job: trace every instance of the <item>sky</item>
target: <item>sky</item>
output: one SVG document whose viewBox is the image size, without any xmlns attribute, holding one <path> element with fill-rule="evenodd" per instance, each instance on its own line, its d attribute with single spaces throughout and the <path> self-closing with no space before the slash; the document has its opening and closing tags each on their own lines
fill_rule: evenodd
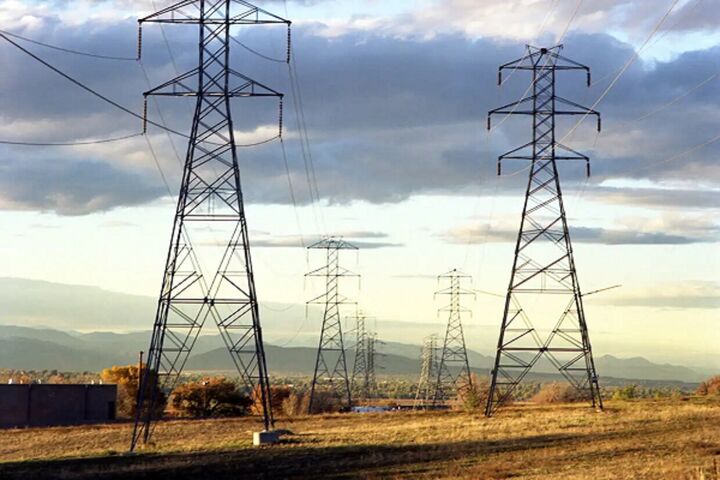
<svg viewBox="0 0 720 480">
<path fill-rule="evenodd" d="M 350 281 L 342 287 L 374 320 L 381 339 L 384 325 L 405 325 L 384 338 L 418 344 L 425 335 L 443 332 L 436 276 L 456 267 L 473 277 L 472 288 L 483 292 L 467 304 L 474 314 L 464 320 L 468 346 L 489 353 L 497 341 L 526 180 L 523 164 L 506 164 L 506 176 L 496 176 L 496 156 L 530 140 L 530 124 L 520 119 L 508 119 L 488 133 L 485 128 L 486 111 L 521 97 L 530 79 L 517 71 L 499 88 L 496 83 L 498 66 L 523 55 L 526 43 L 551 46 L 562 41 L 564 55 L 591 67 L 594 82 L 588 89 L 581 75 L 566 74 L 557 82 L 560 95 L 601 111 L 604 131 L 596 135 L 593 122 L 558 121 L 558 133 L 565 143 L 591 157 L 592 177 L 585 179 L 583 164 L 563 163 L 560 172 L 580 283 L 585 292 L 621 284 L 620 288 L 586 297 L 586 314 L 595 353 L 720 367 L 718 344 L 720 201 L 720 0 L 611 0 L 600 2 L 569 0 L 447 0 L 392 1 L 303 0 L 258 2 L 260 6 L 293 21 L 293 49 L 320 200 L 312 203 L 300 144 L 296 110 L 287 65 L 258 57 L 234 44 L 232 63 L 236 69 L 286 94 L 284 118 L 289 177 L 278 141 L 239 152 L 260 302 L 301 304 L 319 293 L 317 285 L 302 276 L 322 260 L 301 247 L 323 235 L 339 235 L 361 246 L 359 253 L 342 257 L 346 267 L 361 273 L 361 283 Z M 181 172 L 176 153 L 184 155 L 184 141 L 151 126 L 146 136 L 113 143 L 70 147 L 0 146 L 0 276 L 95 286 L 114 291 L 155 297 L 159 290 Z M 195 66 L 197 31 L 188 26 L 145 27 L 142 63 L 136 62 L 136 19 L 170 3 L 159 0 L 95 0 L 17 1 L 0 1 L 0 29 L 45 43 L 128 60 L 109 60 L 73 55 L 18 40 L 21 45 L 128 108 L 141 112 L 143 91 Z M 111 138 L 140 132 L 140 122 L 91 96 L 6 44 L 1 45 L 0 141 L 57 142 Z M 239 142 L 252 143 L 276 134 L 277 104 L 251 101 L 232 106 Z M 270 58 L 284 58 L 286 31 L 281 27 L 246 27 L 232 33 L 246 45 Z M 150 103 L 149 116 L 183 132 L 190 129 L 191 105 L 179 98 Z M 166 186 L 150 153 L 149 144 L 156 153 Z M 304 328 L 319 329 L 318 320 L 311 320 Z"/>
</svg>

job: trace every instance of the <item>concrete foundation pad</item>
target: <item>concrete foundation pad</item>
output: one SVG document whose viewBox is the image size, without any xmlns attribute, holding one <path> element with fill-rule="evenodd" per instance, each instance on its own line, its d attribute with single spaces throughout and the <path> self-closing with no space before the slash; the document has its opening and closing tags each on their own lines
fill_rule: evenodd
<svg viewBox="0 0 720 480">
<path fill-rule="evenodd" d="M 274 431 L 262 431 L 258 432 L 253 432 L 253 445 L 255 446 L 268 445 L 276 443 L 279 441 L 279 436 L 278 432 Z"/>
</svg>

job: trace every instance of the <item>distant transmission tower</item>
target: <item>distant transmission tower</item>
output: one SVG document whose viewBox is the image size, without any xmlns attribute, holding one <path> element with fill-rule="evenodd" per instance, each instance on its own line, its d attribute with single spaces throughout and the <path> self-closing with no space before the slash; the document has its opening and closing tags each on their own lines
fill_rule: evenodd
<svg viewBox="0 0 720 480">
<path fill-rule="evenodd" d="M 340 306 L 347 304 L 356 304 L 339 293 L 341 279 L 347 277 L 357 277 L 358 275 L 340 266 L 340 251 L 345 250 L 357 250 L 357 247 L 341 239 L 331 238 L 326 238 L 306 247 L 310 250 L 317 249 L 326 250 L 326 261 L 325 265 L 306 274 L 310 277 L 325 277 L 325 292 L 309 301 L 308 304 L 318 304 L 324 306 L 324 312 L 319 343 L 311 388 L 311 394 L 309 404 L 309 413 L 313 412 L 316 392 L 320 389 L 326 389 L 332 392 L 345 403 L 348 407 L 352 406 L 352 397 L 341 324 Z"/>
<path fill-rule="evenodd" d="M 472 278 L 454 269 L 438 277 L 438 282 L 449 282 L 449 287 L 438 291 L 436 295 L 446 295 L 450 297 L 450 304 L 440 309 L 438 313 L 448 313 L 448 319 L 446 331 L 440 356 L 433 400 L 434 405 L 449 400 L 452 393 L 470 387 L 472 383 L 466 349 L 462 324 L 462 315 L 472 313 L 461 305 L 461 297 L 465 295 L 476 296 L 473 291 L 463 288 L 461 284 L 463 280 L 468 280 Z"/>
<path fill-rule="evenodd" d="M 197 67 L 149 91 L 144 95 L 196 97 L 196 103 L 174 223 L 150 345 L 137 400 L 137 411 L 130 450 L 134 450 L 139 441 L 148 442 L 162 391 L 165 395 L 173 389 L 202 328 L 209 317 L 215 322 L 236 366 L 246 393 L 256 391 L 261 401 L 265 430 L 273 424 L 269 393 L 268 376 L 250 253 L 233 124 L 229 100 L 239 97 L 270 97 L 283 98 L 281 94 L 237 72 L 230 67 L 230 27 L 236 25 L 269 24 L 287 24 L 291 23 L 243 1 L 233 0 L 185 0 L 139 20 L 140 27 L 145 22 L 189 24 L 199 25 L 199 61 Z M 193 249 L 190 239 L 201 240 L 203 249 Z M 212 228 L 216 238 L 207 238 L 207 231 Z M 212 276 L 204 277 L 202 271 L 212 272 Z"/>
<path fill-rule="evenodd" d="M 556 160 L 580 160 L 585 161 L 587 176 L 590 172 L 589 158 L 561 144 L 556 140 L 555 119 L 556 115 L 596 115 L 600 131 L 600 113 L 555 95 L 555 78 L 558 71 L 577 70 L 586 72 L 588 87 L 590 83 L 590 68 L 559 55 L 562 44 L 548 49 L 528 46 L 524 57 L 501 66 L 499 70 L 499 81 L 505 69 L 532 71 L 533 95 L 489 112 L 488 127 L 493 114 L 533 116 L 533 141 L 498 157 L 498 175 L 502 160 L 525 160 L 530 162 L 528 183 L 497 349 L 489 395 L 485 414 L 490 416 L 512 397 L 519 384 L 541 357 L 547 358 L 571 384 L 586 396 L 593 406 L 603 407 L 595 369 L 562 196 Z M 541 325 L 537 330 L 531 321 L 546 318 L 555 323 Z M 533 302 L 524 302 L 531 295 Z"/>
<path fill-rule="evenodd" d="M 355 320 L 355 343 L 354 347 L 355 355 L 352 372 L 351 383 L 351 390 L 355 399 L 368 399 L 370 395 L 369 384 L 369 354 L 368 345 L 369 339 L 366 324 L 367 317 L 363 312 L 358 312 L 355 316 L 350 318 Z"/>
<path fill-rule="evenodd" d="M 376 366 L 379 367 L 376 363 L 377 357 L 381 355 L 377 349 L 377 345 L 383 342 L 378 340 L 376 332 L 372 332 L 367 335 L 366 343 L 367 341 L 367 370 L 365 380 L 366 399 L 371 399 L 377 396 L 378 391 L 376 373 Z"/>
<path fill-rule="evenodd" d="M 421 371 L 414 403 L 414 408 L 426 407 L 434 398 L 436 387 L 438 367 L 438 336 L 434 334 L 424 339 L 421 355 Z"/>
</svg>

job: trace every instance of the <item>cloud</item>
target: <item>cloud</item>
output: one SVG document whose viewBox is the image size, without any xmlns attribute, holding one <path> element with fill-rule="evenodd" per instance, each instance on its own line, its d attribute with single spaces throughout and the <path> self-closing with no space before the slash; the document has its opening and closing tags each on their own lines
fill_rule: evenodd
<svg viewBox="0 0 720 480">
<path fill-rule="evenodd" d="M 594 301 L 605 305 L 620 306 L 650 307 L 676 309 L 716 309 L 720 307 L 720 285 L 716 282 L 695 281 L 679 283 L 668 283 L 655 285 L 651 288 L 622 289 L 613 294 L 599 295 Z"/>
<path fill-rule="evenodd" d="M 601 2 L 578 2 L 574 0 L 547 1 L 540 0 L 441 0 L 429 3 L 402 14 L 391 17 L 368 14 L 316 23 L 315 28 L 318 34 L 330 37 L 336 37 L 361 32 L 379 33 L 386 36 L 430 38 L 444 34 L 459 33 L 473 39 L 490 37 L 504 40 L 536 43 L 541 39 L 555 42 L 568 32 L 581 31 L 591 33 L 599 33 L 609 31 L 621 31 L 637 39 L 645 36 L 655 25 L 669 5 L 659 8 L 655 0 L 605 0 Z M 698 1 L 689 1 L 675 8 L 664 23 L 662 30 L 676 32 L 717 32 L 720 18 L 718 10 L 710 3 L 700 6 Z"/>
<path fill-rule="evenodd" d="M 716 190 L 669 188 L 625 188 L 597 186 L 587 195 L 595 201 L 617 205 L 630 205 L 648 207 L 672 208 L 715 209 L 720 208 L 720 191 Z"/>
<path fill-rule="evenodd" d="M 358 200 L 380 203 L 398 202 L 419 194 L 451 194 L 472 186 L 480 194 L 517 192 L 524 175 L 498 179 L 494 174 L 497 155 L 526 141 L 531 131 L 523 122 L 508 121 L 488 135 L 482 130 L 486 110 L 516 98 L 525 90 L 528 78 L 519 73 L 500 89 L 495 85 L 497 66 L 523 54 L 521 46 L 497 41 L 496 37 L 471 38 L 459 33 L 439 33 L 433 36 L 389 36 L 381 30 L 349 31 L 333 38 L 318 37 L 310 25 L 294 29 L 294 45 L 319 193 L 327 204 L 345 204 Z M 595 189 L 605 179 L 630 178 L 685 185 L 701 182 L 701 188 L 711 191 L 720 183 L 716 162 L 720 141 L 656 167 L 656 163 L 718 134 L 713 128 L 720 120 L 720 81 L 710 82 L 668 108 L 638 122 L 639 117 L 691 89 L 714 72 L 720 47 L 683 54 L 669 62 L 635 62 L 600 105 L 607 131 L 596 140 L 592 127 L 580 127 L 567 144 L 592 156 L 593 173 L 587 193 L 596 199 Z M 105 138 L 139 131 L 140 122 L 95 99 L 4 45 L 0 59 L 13 66 L 0 79 L 0 89 L 14 93 L 4 100 L 0 133 L 4 139 L 59 141 L 80 138 Z M 65 22 L 50 9 L 34 11 L 47 28 L 20 30 L 42 41 L 100 53 L 121 54 L 134 51 L 136 25 L 133 19 L 99 24 L 90 30 Z M 30 48 L 120 103 L 141 111 L 141 92 L 148 89 L 141 70 L 132 62 L 107 62 L 57 53 L 34 46 Z M 279 144 L 239 150 L 245 198 L 251 203 L 289 204 L 288 178 Z M 52 155 L 60 165 L 71 165 L 78 154 L 106 164 L 108 168 L 159 179 L 144 140 L 66 150 L 44 149 L 39 157 Z M 616 71 L 633 52 L 632 47 L 607 34 L 569 35 L 565 54 L 591 66 L 597 80 Z M 232 104 L 238 139 L 257 140 L 273 130 L 277 105 L 251 98 Z M 305 159 L 298 139 L 292 96 L 285 100 L 286 145 L 289 172 L 298 204 L 310 202 Z M 155 86 L 176 74 L 159 28 L 146 29 L 143 65 Z M 291 92 L 286 67 L 259 59 L 239 48 L 232 56 L 243 72 L 281 91 Z M 188 28 L 165 29 L 179 71 L 191 68 L 196 60 L 196 40 Z M 180 173 L 166 134 L 151 126 L 150 137 L 174 192 Z M 242 40 L 264 52 L 283 56 L 282 32 L 250 28 L 240 33 Z M 189 130 L 193 102 L 171 99 L 158 101 L 168 125 L 183 132 Z M 581 78 L 563 77 L 557 85 L 565 97 L 591 104 L 610 80 L 586 91 Z M 583 168 L 563 164 L 561 177 L 569 190 L 582 182 Z M 492 18 L 483 2 L 459 2 L 458 7 L 480 10 L 480 18 Z M 174 136 L 175 149 L 183 156 L 185 139 Z M 92 203 L 64 209 L 92 213 Z M 647 196 L 643 202 L 668 203 L 659 195 Z M 24 155 L 27 150 L 7 148 L 8 157 Z M 634 194 L 616 189 L 614 199 Z M 160 119 L 151 101 L 150 117 Z M 71 201 L 78 192 L 68 191 L 65 196 Z M 19 203 L 7 194 L 5 204 Z M 491 0 L 494 6 L 504 11 L 506 7 Z"/>
<path fill-rule="evenodd" d="M 141 205 L 160 198 L 165 191 L 159 186 L 150 184 L 139 174 L 122 170 L 101 162 L 86 160 L 70 161 L 66 160 L 36 159 L 0 159 L 0 208 L 12 210 L 27 210 L 54 211 L 62 215 L 81 215 L 96 211 L 107 210 L 120 206 Z"/>
<path fill-rule="evenodd" d="M 570 235 L 573 242 L 612 245 L 682 245 L 700 243 L 711 243 L 720 241 L 720 226 L 709 220 L 705 216 L 665 215 L 654 219 L 632 218 L 621 219 L 621 227 L 610 228 L 578 226 L 570 226 Z M 512 227 L 506 224 L 496 225 L 485 224 L 459 227 L 454 228 L 440 235 L 448 243 L 460 244 L 475 243 L 516 242 L 519 227 Z"/>
</svg>

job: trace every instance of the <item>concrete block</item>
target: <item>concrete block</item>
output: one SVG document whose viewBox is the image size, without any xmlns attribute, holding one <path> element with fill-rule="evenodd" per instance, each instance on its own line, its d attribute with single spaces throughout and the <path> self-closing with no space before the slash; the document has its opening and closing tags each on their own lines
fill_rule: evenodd
<svg viewBox="0 0 720 480">
<path fill-rule="evenodd" d="M 279 440 L 279 434 L 275 431 L 261 431 L 259 432 L 253 432 L 253 445 L 256 446 L 267 445 L 277 443 Z"/>
</svg>

